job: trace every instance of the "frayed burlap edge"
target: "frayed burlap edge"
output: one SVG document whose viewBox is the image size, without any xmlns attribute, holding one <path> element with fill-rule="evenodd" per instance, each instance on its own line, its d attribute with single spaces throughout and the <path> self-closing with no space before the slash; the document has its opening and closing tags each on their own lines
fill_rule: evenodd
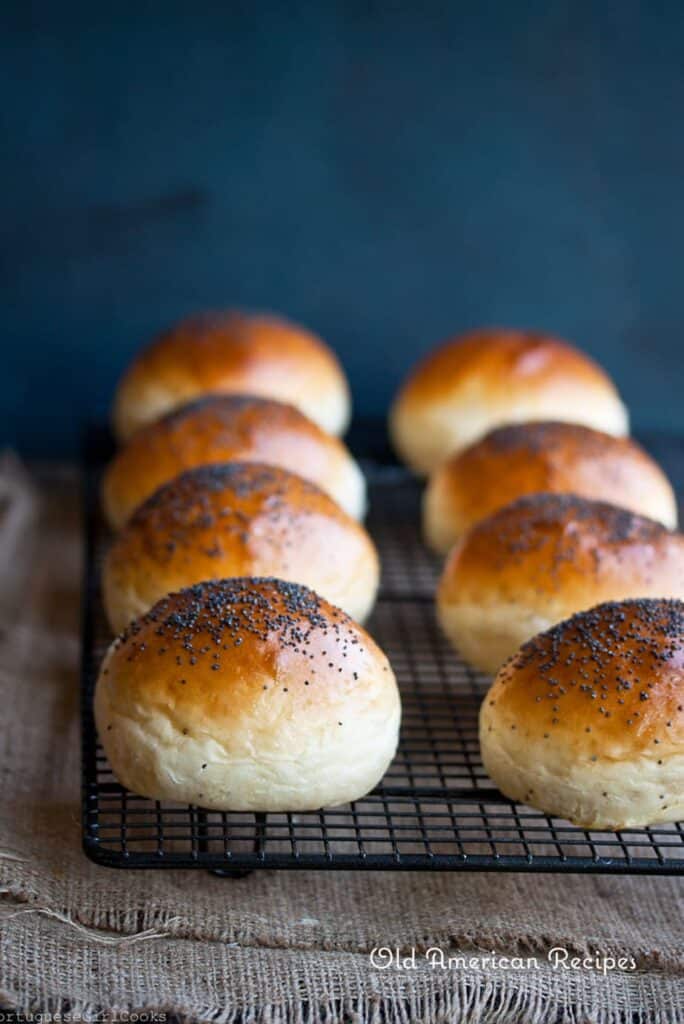
<svg viewBox="0 0 684 1024">
<path fill-rule="evenodd" d="M 90 937 L 66 928 L 58 919 L 22 914 L 4 923 L 1 942 L 4 949 L 0 979 L 0 992 L 7 1003 L 26 1013 L 70 1013 L 73 1020 L 91 1021 L 127 1017 L 133 1012 L 176 1016 L 183 1020 L 221 1024 L 410 1024 L 457 1021 L 472 1024 L 662 1024 L 677 1024 L 684 1019 L 684 988 L 681 979 L 658 971 L 608 972 L 554 970 L 540 958 L 539 968 L 513 971 L 431 968 L 422 960 L 415 969 L 375 970 L 366 954 L 244 948 L 238 944 L 149 937 L 143 947 L 130 940 L 117 946 L 94 944 Z"/>
</svg>

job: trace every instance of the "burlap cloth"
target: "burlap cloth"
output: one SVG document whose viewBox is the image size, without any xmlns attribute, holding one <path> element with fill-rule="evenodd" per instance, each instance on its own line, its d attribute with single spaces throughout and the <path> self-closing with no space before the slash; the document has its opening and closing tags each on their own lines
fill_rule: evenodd
<svg viewBox="0 0 684 1024">
<path fill-rule="evenodd" d="M 100 868 L 87 861 L 80 850 L 78 694 L 80 543 L 76 473 L 41 475 L 33 503 L 20 473 L 7 464 L 0 475 L 2 507 L 0 609 L 3 726 L 0 753 L 0 912 L 0 1004 L 25 1011 L 69 1012 L 75 1020 L 145 1011 L 204 1021 L 387 1021 L 552 1022 L 684 1022 L 683 879 L 384 873 L 257 873 L 240 881 L 219 879 L 203 872 L 122 872 Z M 537 969 L 430 968 L 421 954 L 432 945 L 454 956 L 457 951 L 538 957 Z M 552 969 L 546 958 L 552 946 L 582 954 L 633 956 L 636 970 Z M 416 968 L 378 970 L 371 965 L 368 953 L 378 945 L 416 951 Z"/>
</svg>

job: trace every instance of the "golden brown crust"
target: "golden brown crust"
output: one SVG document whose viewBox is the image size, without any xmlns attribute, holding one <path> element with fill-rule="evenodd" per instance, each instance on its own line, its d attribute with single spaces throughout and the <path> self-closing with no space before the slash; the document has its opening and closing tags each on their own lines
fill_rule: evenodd
<svg viewBox="0 0 684 1024">
<path fill-rule="evenodd" d="M 393 404 L 390 415 L 390 430 L 396 450 L 416 473 L 429 474 L 452 453 L 458 452 L 501 425 L 554 419 L 566 422 L 581 423 L 617 436 L 628 434 L 628 414 L 613 384 L 601 368 L 577 349 L 553 337 L 536 333 L 498 330 L 480 330 L 451 341 L 426 357 L 403 386 Z"/>
<path fill-rule="evenodd" d="M 370 611 L 379 573 L 377 553 L 366 531 L 315 485 L 284 469 L 263 464 L 234 462 L 203 466 L 187 471 L 161 487 L 137 509 L 108 552 L 102 577 L 109 619 L 116 632 L 166 594 L 199 582 L 223 577 L 270 576 L 305 583 L 360 620 Z"/>
<path fill-rule="evenodd" d="M 363 486 L 357 468 L 343 444 L 323 431 L 292 406 L 255 396 L 232 395 L 207 397 L 186 405 L 138 431 L 107 468 L 103 486 L 104 505 L 110 524 L 119 529 L 139 505 L 160 486 L 185 470 L 211 463 L 240 460 L 252 460 L 280 466 L 301 474 L 319 485 L 353 515 L 362 514 Z"/>
<path fill-rule="evenodd" d="M 684 741 L 684 605 L 681 601 L 644 599 L 607 603 L 575 616 L 528 642 L 501 670 L 486 699 L 488 708 L 496 708 L 497 728 L 522 731 L 520 739 L 572 748 L 575 757 L 587 760 L 617 760 L 645 754 L 654 759 L 681 752 Z"/>
<path fill-rule="evenodd" d="M 94 708 L 98 732 L 113 770 L 123 786 L 152 799 L 167 799 L 220 810 L 279 811 L 309 810 L 360 798 L 380 781 L 396 749 L 401 707 L 396 682 L 386 657 L 360 625 L 306 587 L 280 580 L 239 578 L 199 584 L 163 599 L 110 646 L 97 680 Z"/>
<path fill-rule="evenodd" d="M 576 348 L 553 336 L 539 332 L 491 328 L 475 330 L 449 339 L 430 353 L 414 368 L 399 395 L 401 402 L 424 402 L 442 398 L 456 387 L 466 386 L 470 378 L 486 378 L 488 387 L 494 395 L 509 395 L 521 386 L 527 389 L 552 385 L 561 391 L 570 377 L 581 380 L 590 386 L 614 390 L 611 380 L 597 363 Z"/>
<path fill-rule="evenodd" d="M 426 535 L 438 550 L 446 551 L 463 532 L 498 509 L 527 494 L 542 492 L 570 493 L 624 507 L 662 522 L 670 528 L 676 525 L 676 503 L 671 486 L 660 468 L 637 443 L 628 438 L 619 438 L 576 424 L 548 422 L 508 425 L 493 431 L 480 441 L 445 461 L 431 477 L 426 496 Z"/>
<path fill-rule="evenodd" d="M 266 316 L 249 316 L 234 311 L 197 315 L 183 320 L 162 334 L 137 356 L 120 382 L 115 399 L 114 418 L 118 438 L 127 439 L 136 430 L 176 407 L 206 393 L 249 393 L 291 402 L 299 406 L 325 429 L 338 433 L 345 429 L 349 411 L 349 395 L 345 376 L 335 354 L 313 333 L 284 319 Z"/>
<path fill-rule="evenodd" d="M 664 475 L 641 447 L 630 438 L 616 438 L 577 424 L 546 422 L 505 426 L 494 431 L 459 455 L 448 460 L 443 469 L 450 497 L 462 507 L 467 521 L 474 522 L 522 495 L 541 492 L 575 493 L 600 500 L 632 498 L 645 487 L 644 474 L 664 485 Z"/>
<path fill-rule="evenodd" d="M 587 607 L 618 595 L 615 591 L 637 592 L 639 596 L 684 596 L 684 536 L 668 531 L 659 523 L 612 505 L 567 494 L 536 494 L 523 497 L 477 523 L 454 548 L 445 565 L 439 587 L 440 602 L 533 603 L 541 612 L 550 598 L 572 611 L 585 600 Z"/>
<path fill-rule="evenodd" d="M 126 709 L 136 707 L 143 693 L 146 706 L 172 707 L 176 716 L 194 720 L 217 730 L 252 710 L 255 701 L 263 699 L 264 685 L 274 686 L 279 666 L 284 673 L 290 661 L 309 662 L 307 674 L 294 687 L 280 688 L 292 713 L 327 705 L 330 685 L 345 691 L 363 693 L 370 661 L 383 656 L 368 634 L 346 614 L 304 586 L 275 579 L 238 578 L 198 584 L 162 599 L 149 613 L 132 623 L 117 641 L 107 667 L 108 674 L 118 673 L 117 702 Z M 150 672 L 150 652 L 158 671 Z"/>
</svg>

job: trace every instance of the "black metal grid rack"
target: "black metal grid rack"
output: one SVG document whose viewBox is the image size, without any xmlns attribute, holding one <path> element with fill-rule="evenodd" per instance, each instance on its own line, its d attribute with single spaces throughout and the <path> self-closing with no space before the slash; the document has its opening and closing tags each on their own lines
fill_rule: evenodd
<svg viewBox="0 0 684 1024">
<path fill-rule="evenodd" d="M 92 711 L 92 694 L 100 660 L 110 639 L 99 594 L 99 566 L 108 535 L 99 512 L 99 477 L 109 446 L 101 435 L 91 432 L 86 446 L 85 499 L 87 546 L 83 631 L 82 714 L 83 744 L 83 836 L 85 853 L 100 864 L 122 868 L 203 868 L 234 875 L 257 868 L 308 869 L 575 871 L 626 873 L 684 873 L 684 826 L 678 824 L 618 833 L 589 832 L 505 799 L 486 777 L 480 759 L 477 735 L 478 706 L 488 682 L 460 661 L 438 632 L 432 602 L 439 567 L 419 541 L 419 488 L 399 467 L 366 463 L 371 504 L 368 526 L 380 550 L 384 575 L 378 603 L 368 628 L 390 658 L 403 696 L 403 721 L 398 754 L 378 789 L 352 805 L 299 814 L 222 813 L 144 799 L 123 789 L 115 779 L 96 736 Z"/>
</svg>

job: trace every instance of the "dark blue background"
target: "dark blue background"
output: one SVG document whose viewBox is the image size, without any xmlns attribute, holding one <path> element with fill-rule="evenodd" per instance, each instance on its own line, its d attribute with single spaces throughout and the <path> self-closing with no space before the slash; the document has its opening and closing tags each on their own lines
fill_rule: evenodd
<svg viewBox="0 0 684 1024">
<path fill-rule="evenodd" d="M 1 52 L 3 185 L 1 192 L 3 327 L 3 436 L 29 453 L 74 451 L 80 418 L 105 411 L 117 375 L 137 346 L 170 320 L 198 308 L 232 304 L 283 311 L 320 331 L 339 350 L 351 376 L 357 412 L 382 412 L 407 367 L 419 353 L 446 334 L 480 322 L 528 325 L 557 331 L 585 346 L 613 371 L 640 428 L 683 427 L 684 236 L 684 10 L 679 3 L 498 2 L 397 4 L 167 3 L 4 6 Z"/>
</svg>

